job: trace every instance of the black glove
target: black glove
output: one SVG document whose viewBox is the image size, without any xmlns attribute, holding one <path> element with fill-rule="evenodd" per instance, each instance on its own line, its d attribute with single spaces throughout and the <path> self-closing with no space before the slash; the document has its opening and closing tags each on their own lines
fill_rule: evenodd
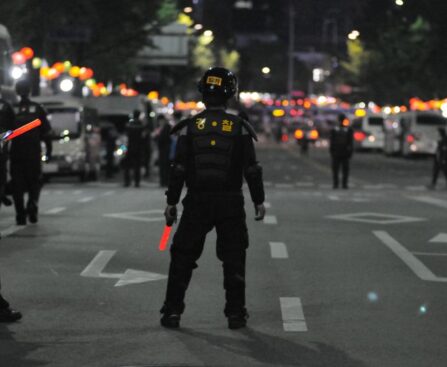
<svg viewBox="0 0 447 367">
<path fill-rule="evenodd" d="M 255 219 L 256 221 L 260 221 L 263 220 L 266 213 L 266 210 L 264 204 L 260 204 L 256 205 L 255 203 L 255 215 L 256 213 Z"/>
<path fill-rule="evenodd" d="M 173 223 L 177 221 L 177 209 L 175 205 L 167 205 L 164 214 L 166 221 L 166 225 L 168 226 L 172 226 L 173 224 Z"/>
</svg>

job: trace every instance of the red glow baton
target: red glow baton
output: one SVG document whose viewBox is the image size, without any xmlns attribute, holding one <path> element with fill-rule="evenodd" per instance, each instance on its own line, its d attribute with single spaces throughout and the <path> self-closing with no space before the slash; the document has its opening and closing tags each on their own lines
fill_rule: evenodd
<svg viewBox="0 0 447 367">
<path fill-rule="evenodd" d="M 159 250 L 161 251 L 165 251 L 166 249 L 170 234 L 172 229 L 172 224 L 171 226 L 165 225 L 164 230 L 161 237 L 159 246 Z"/>
<path fill-rule="evenodd" d="M 10 130 L 4 133 L 2 137 L 1 136 L 1 140 L 5 141 L 9 141 L 20 135 L 24 134 L 30 130 L 35 128 L 41 125 L 42 123 L 40 119 L 36 119 L 14 130 Z"/>
</svg>

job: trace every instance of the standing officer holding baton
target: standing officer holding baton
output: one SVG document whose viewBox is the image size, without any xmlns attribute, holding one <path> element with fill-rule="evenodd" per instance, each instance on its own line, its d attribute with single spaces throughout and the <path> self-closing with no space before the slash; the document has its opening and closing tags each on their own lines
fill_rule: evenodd
<svg viewBox="0 0 447 367">
<path fill-rule="evenodd" d="M 167 192 L 167 207 L 165 213 L 167 224 L 176 219 L 176 208 L 184 183 L 188 191 L 182 202 L 184 209 L 171 248 L 171 260 L 165 301 L 162 310 L 161 326 L 178 329 L 181 315 L 185 308 L 184 297 L 197 261 L 201 255 L 207 233 L 215 227 L 217 234 L 217 257 L 223 262 L 224 282 L 226 301 L 224 312 L 230 329 L 237 329 L 245 326 L 248 316 L 245 306 L 245 275 L 246 253 L 248 246 L 248 237 L 242 189 L 243 177 L 245 177 L 256 212 L 255 220 L 262 220 L 265 214 L 262 169 L 256 159 L 253 140 L 256 140 L 255 132 L 248 122 L 237 116 L 226 112 L 227 101 L 237 93 L 237 79 L 231 71 L 219 67 L 209 68 L 199 83 L 199 90 L 202 94 L 206 109 L 197 115 L 182 121 L 173 128 L 171 133 L 179 133 L 174 161 L 170 169 L 170 178 Z"/>
</svg>

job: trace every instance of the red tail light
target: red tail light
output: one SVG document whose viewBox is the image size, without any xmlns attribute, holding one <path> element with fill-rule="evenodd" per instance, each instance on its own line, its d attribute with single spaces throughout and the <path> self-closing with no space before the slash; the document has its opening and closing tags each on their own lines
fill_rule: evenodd
<svg viewBox="0 0 447 367">
<path fill-rule="evenodd" d="M 366 134 L 364 132 L 360 131 L 356 131 L 355 133 L 354 131 L 354 138 L 356 141 L 360 141 L 360 142 L 366 139 Z"/>
<path fill-rule="evenodd" d="M 317 130 L 314 129 L 309 132 L 309 138 L 312 140 L 317 140 L 319 138 L 319 134 Z"/>
<path fill-rule="evenodd" d="M 297 140 L 299 140 L 303 139 L 304 135 L 304 134 L 303 130 L 299 129 L 296 130 L 294 135 Z"/>
<path fill-rule="evenodd" d="M 406 137 L 406 141 L 410 144 L 414 143 L 415 139 L 416 140 L 414 135 L 409 135 Z"/>
<path fill-rule="evenodd" d="M 289 136 L 287 134 L 283 134 L 281 138 L 282 142 L 288 142 L 289 140 Z"/>
</svg>

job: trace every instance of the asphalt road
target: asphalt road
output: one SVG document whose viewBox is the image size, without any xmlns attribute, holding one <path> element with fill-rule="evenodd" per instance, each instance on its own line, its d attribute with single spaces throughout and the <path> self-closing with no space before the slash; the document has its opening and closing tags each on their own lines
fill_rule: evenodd
<svg viewBox="0 0 447 367">
<path fill-rule="evenodd" d="M 250 316 L 248 329 L 240 331 L 228 331 L 223 312 L 222 270 L 215 254 L 215 235 L 211 233 L 187 295 L 187 307 L 178 332 L 159 327 L 159 312 L 164 296 L 169 255 L 157 248 L 163 225 L 164 195 L 155 182 L 147 182 L 140 188 L 123 189 L 117 181 L 82 184 L 55 181 L 45 186 L 41 199 L 41 216 L 38 224 L 20 228 L 13 225 L 12 208 L 2 208 L 0 215 L 0 268 L 4 294 L 25 316 L 19 323 L 0 325 L 0 367 L 208 366 L 399 367 L 445 367 L 447 363 L 447 193 L 442 179 L 438 190 L 430 191 L 424 187 L 430 181 L 431 161 L 426 159 L 408 160 L 384 157 L 377 153 L 356 153 L 352 163 L 351 190 L 332 190 L 328 154 L 325 148 L 311 148 L 308 157 L 301 157 L 295 144 L 283 146 L 260 144 L 259 158 L 264 167 L 267 195 L 268 215 L 263 223 L 256 223 L 249 198 L 246 205 L 250 235 L 247 271 L 247 297 Z"/>
</svg>

